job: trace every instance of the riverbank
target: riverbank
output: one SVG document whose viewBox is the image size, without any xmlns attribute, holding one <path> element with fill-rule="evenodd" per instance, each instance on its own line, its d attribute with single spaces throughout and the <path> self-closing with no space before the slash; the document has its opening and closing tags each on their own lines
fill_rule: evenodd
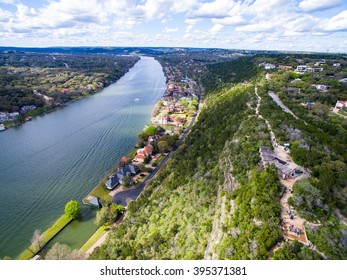
<svg viewBox="0 0 347 280">
<path fill-rule="evenodd" d="M 44 232 L 43 232 L 38 241 L 38 245 L 36 247 L 32 244 L 20 254 L 17 258 L 17 260 L 27 260 L 31 259 L 42 250 L 47 243 L 51 240 L 69 224 L 73 219 L 68 217 L 64 214 L 49 228 Z"/>
<path fill-rule="evenodd" d="M 184 140 L 197 119 L 200 107 L 200 103 L 202 95 L 202 91 L 199 83 L 197 83 L 198 91 L 198 103 L 196 107 L 195 112 L 189 124 L 182 133 L 179 140 L 174 148 L 170 152 L 165 155 L 160 155 L 153 161 L 152 166 L 155 167 L 152 173 L 148 175 L 140 185 L 135 188 L 130 189 L 116 192 L 112 198 L 112 202 L 121 205 L 126 206 L 129 200 L 136 200 L 141 194 L 149 180 L 152 179 L 171 156 L 171 154 L 177 150 L 179 146 Z M 83 253 L 88 247 L 89 249 L 85 255 L 85 259 L 92 253 L 94 249 L 102 244 L 106 239 L 109 231 L 106 232 L 101 226 L 96 233 L 81 249 Z M 123 215 L 122 218 L 116 222 L 114 226 L 117 226 L 123 222 Z M 93 241 L 95 245 L 91 245 Z M 159 115 L 159 109 L 157 113 Z"/>
<path fill-rule="evenodd" d="M 163 152 L 158 152 L 155 156 L 153 155 L 148 163 L 144 164 L 144 168 L 150 169 L 154 168 L 153 172 L 141 171 L 141 173 L 136 175 L 133 183 L 135 183 L 133 187 L 122 190 L 118 188 L 117 194 L 112 198 L 113 202 L 115 197 L 118 199 L 119 195 L 130 194 L 130 198 L 135 199 L 140 195 L 146 184 L 169 158 L 172 152 L 173 152 L 177 149 L 179 144 L 183 141 L 194 121 L 196 117 L 196 110 L 194 114 L 184 126 L 180 126 L 172 123 L 164 125 L 167 129 L 167 131 L 161 131 L 161 135 L 151 135 L 146 139 L 144 139 L 143 145 L 150 145 L 149 141 L 155 138 L 158 143 L 161 137 L 170 137 L 166 134 L 174 135 L 174 131 L 167 128 L 179 128 L 180 134 L 180 140 L 174 148 L 173 146 L 170 153 L 163 154 Z M 110 190 L 106 189 L 105 184 L 109 177 L 118 169 L 115 165 L 110 172 L 100 180 L 96 187 L 88 194 L 107 200 L 111 199 Z M 90 240 L 86 242 L 86 245 L 82 246 L 81 250 L 83 251 L 96 239 L 104 235 L 104 231 L 99 228 L 94 234 Z M 134 160 L 137 150 L 136 148 L 129 148 L 130 152 L 128 155 L 129 159 Z M 157 118 L 165 109 L 161 108 L 158 112 Z M 123 203 L 119 203 L 126 206 L 127 195 L 126 195 Z M 141 162 L 135 160 L 134 164 L 138 166 Z M 154 142 L 150 143 L 155 146 Z M 83 202 L 86 203 L 86 202 L 83 198 Z M 197 110 L 198 106 L 194 109 Z M 185 98 L 181 100 L 186 100 Z"/>
<path fill-rule="evenodd" d="M 72 60 L 68 63 L 74 67 L 60 68 L 55 65 L 50 65 L 47 61 L 40 67 L 38 67 L 46 57 L 37 55 L 34 60 L 37 60 L 34 66 L 27 65 L 21 66 L 22 61 L 17 61 L 16 66 L 10 66 L 14 61 L 10 60 L 8 66 L 4 66 L 6 75 L 2 77 L 4 81 L 11 78 L 11 85 L 7 84 L 3 86 L 4 93 L 2 93 L 2 102 L 0 110 L 0 123 L 4 124 L 6 129 L 18 126 L 27 122 L 38 116 L 42 116 L 53 111 L 58 108 L 63 107 L 73 102 L 98 93 L 98 92 L 116 82 L 132 69 L 139 60 L 138 56 L 130 56 L 127 59 L 115 56 L 111 56 L 102 66 L 98 65 L 99 62 L 107 57 L 98 55 L 85 57 L 83 63 L 85 67 L 81 67 L 80 62 L 81 57 L 71 55 L 67 58 Z M 114 64 L 109 65 L 112 69 L 105 67 L 114 59 Z M 23 90 L 18 95 L 18 88 Z"/>
<path fill-rule="evenodd" d="M 36 118 L 22 126 L 12 129 L 0 135 L 1 141 L 0 152 L 2 159 L 0 194 L 3 199 L 0 209 L 3 214 L 0 218 L 0 257 L 16 258 L 22 251 L 30 245 L 30 240 L 36 228 L 44 232 L 51 223 L 62 215 L 62 210 L 67 201 L 72 199 L 80 201 L 106 176 L 105 170 L 111 170 L 114 164 L 118 159 L 132 150 L 136 142 L 138 133 L 150 122 L 151 111 L 165 89 L 165 79 L 160 64 L 152 58 L 143 57 L 131 70 L 116 83 L 104 89 L 99 93 L 69 104 L 62 110 L 56 110 L 49 114 Z M 66 243 L 74 249 L 79 248 L 94 232 L 93 220 L 96 213 L 95 209 L 83 206 L 90 214 L 87 222 L 74 222 L 65 229 L 56 240 L 61 243 Z M 83 240 L 76 238 L 83 235 Z M 72 235 L 71 241 L 67 235 Z M 89 226 L 87 232 L 85 226 Z"/>
</svg>

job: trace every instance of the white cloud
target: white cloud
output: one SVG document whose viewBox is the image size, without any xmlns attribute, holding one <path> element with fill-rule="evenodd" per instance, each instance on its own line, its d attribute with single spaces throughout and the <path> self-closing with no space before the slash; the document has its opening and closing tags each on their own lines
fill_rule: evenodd
<svg viewBox="0 0 347 280">
<path fill-rule="evenodd" d="M 4 21 L 8 21 L 12 14 L 6 10 L 4 10 L 0 8 L 0 22 Z"/>
<path fill-rule="evenodd" d="M 271 23 L 265 22 L 258 22 L 253 24 L 249 24 L 242 26 L 236 27 L 235 30 L 239 32 L 272 32 L 276 29 L 274 27 Z"/>
<path fill-rule="evenodd" d="M 201 19 L 195 19 L 189 18 L 185 20 L 185 24 L 186 23 L 189 25 L 196 25 L 199 21 L 200 23 Z"/>
<path fill-rule="evenodd" d="M 14 4 L 18 1 L 14 0 L 0 0 L 0 3 L 7 4 Z"/>
<path fill-rule="evenodd" d="M 245 21 L 245 19 L 240 15 L 236 15 L 236 16 L 220 18 L 216 19 L 214 17 L 211 21 L 216 24 L 227 25 L 239 25 L 244 23 Z"/>
<path fill-rule="evenodd" d="M 205 18 L 203 17 L 214 18 L 218 18 L 227 16 L 231 9 L 235 6 L 235 2 L 232 0 L 215 0 L 214 2 L 210 2 L 201 4 L 199 8 L 191 13 L 192 17 L 200 17 Z"/>
<path fill-rule="evenodd" d="M 13 3 L 13 7 L 2 5 L 0 9 L 0 44 L 26 45 L 30 44 L 45 45 L 147 45 L 196 46 L 241 48 L 282 49 L 290 48 L 295 49 L 328 48 L 333 49 L 335 45 L 343 49 L 342 39 L 346 39 L 347 23 L 347 10 L 343 11 L 344 7 L 335 6 L 345 1 L 339 0 L 323 0 L 319 1 L 305 0 L 145 0 L 56 0 L 40 1 L 41 7 L 35 9 L 31 7 L 30 1 L 10 0 L 0 0 L 0 3 Z M 169 33 L 183 31 L 183 36 L 173 36 Z M 338 7 L 328 12 L 323 11 L 329 7 Z M 162 34 L 153 36 L 153 31 L 158 32 L 162 29 Z M 319 10 L 323 12 L 310 14 L 310 12 Z M 167 27 L 159 25 L 169 23 Z M 338 36 L 333 36 L 335 32 L 339 32 Z M 139 27 L 139 33 L 134 27 Z"/>
<path fill-rule="evenodd" d="M 164 32 L 169 33 L 173 33 L 178 32 L 179 28 L 178 27 L 176 28 L 171 28 L 165 27 Z"/>
<path fill-rule="evenodd" d="M 194 26 L 192 25 L 188 25 L 186 28 L 185 32 L 187 33 L 191 31 L 192 30 Z"/>
<path fill-rule="evenodd" d="M 216 24 L 210 29 L 209 30 L 210 32 L 215 33 L 219 33 L 224 27 L 224 25 L 220 24 Z"/>
<path fill-rule="evenodd" d="M 342 3 L 342 0 L 305 0 L 301 2 L 300 1 L 299 7 L 303 9 L 305 11 L 312 11 L 325 10 L 336 6 Z"/>
<path fill-rule="evenodd" d="M 344 11 L 333 17 L 325 21 L 321 24 L 321 28 L 325 31 L 347 31 L 347 10 L 344 10 Z"/>
<path fill-rule="evenodd" d="M 145 5 L 139 5 L 136 7 L 139 11 L 143 12 L 144 15 L 147 20 L 156 19 L 160 19 L 171 12 L 175 14 L 177 13 L 181 13 L 189 11 L 192 7 L 196 5 L 197 1 L 195 0 L 148 0 L 143 4 Z"/>
</svg>

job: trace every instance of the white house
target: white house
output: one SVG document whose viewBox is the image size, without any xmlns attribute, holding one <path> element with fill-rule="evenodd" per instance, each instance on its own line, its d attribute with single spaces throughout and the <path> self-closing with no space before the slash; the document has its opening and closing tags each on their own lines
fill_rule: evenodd
<svg viewBox="0 0 347 280">
<path fill-rule="evenodd" d="M 315 87 L 318 91 L 323 92 L 327 92 L 329 90 L 330 86 L 326 85 L 318 84 L 314 84 L 311 86 Z"/>
<path fill-rule="evenodd" d="M 295 73 L 301 74 L 308 73 L 306 72 L 310 73 L 313 72 L 313 68 L 307 65 L 298 65 L 295 71 Z"/>
<path fill-rule="evenodd" d="M 337 101 L 336 106 L 335 104 L 335 109 L 343 109 L 341 108 L 346 107 L 347 109 L 347 101 L 339 101 L 341 100 Z"/>
</svg>

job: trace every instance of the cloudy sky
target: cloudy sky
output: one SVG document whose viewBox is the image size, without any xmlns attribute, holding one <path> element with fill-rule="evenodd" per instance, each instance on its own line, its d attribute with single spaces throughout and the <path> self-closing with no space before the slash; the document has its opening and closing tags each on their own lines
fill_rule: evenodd
<svg viewBox="0 0 347 280">
<path fill-rule="evenodd" d="M 183 0 L 10 0 L 0 0 L 0 45 L 5 46 L 159 46 L 233 48 L 241 49 L 288 50 L 347 52 L 347 0 Z"/>
</svg>

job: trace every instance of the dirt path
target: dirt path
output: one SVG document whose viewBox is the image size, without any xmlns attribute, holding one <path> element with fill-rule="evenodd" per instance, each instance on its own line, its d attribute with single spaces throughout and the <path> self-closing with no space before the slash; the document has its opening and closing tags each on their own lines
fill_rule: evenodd
<svg viewBox="0 0 347 280">
<path fill-rule="evenodd" d="M 296 240 L 308 246 L 309 243 L 304 226 L 305 220 L 299 217 L 295 211 L 288 203 L 288 199 L 292 196 L 293 186 L 297 180 L 301 179 L 301 177 L 293 179 L 285 179 L 280 178 L 281 185 L 285 188 L 282 196 L 280 200 L 281 208 L 281 213 L 282 229 L 283 235 L 285 239 Z M 269 122 L 265 119 L 269 132 L 271 136 L 271 142 L 274 149 L 274 152 L 277 157 L 285 159 L 290 162 L 293 162 L 293 160 L 289 154 L 285 150 L 283 146 L 278 145 L 276 137 Z M 257 97 L 257 102 L 256 113 L 259 118 L 264 119 L 260 113 L 259 110 L 261 98 L 258 94 L 257 87 L 255 87 L 255 93 Z M 284 107 L 286 112 L 290 113 L 296 117 L 288 108 L 286 108 L 276 95 L 273 92 L 271 96 L 270 92 L 269 94 L 275 102 L 280 102 L 279 106 Z M 276 246 L 273 251 L 277 250 Z"/>
</svg>

